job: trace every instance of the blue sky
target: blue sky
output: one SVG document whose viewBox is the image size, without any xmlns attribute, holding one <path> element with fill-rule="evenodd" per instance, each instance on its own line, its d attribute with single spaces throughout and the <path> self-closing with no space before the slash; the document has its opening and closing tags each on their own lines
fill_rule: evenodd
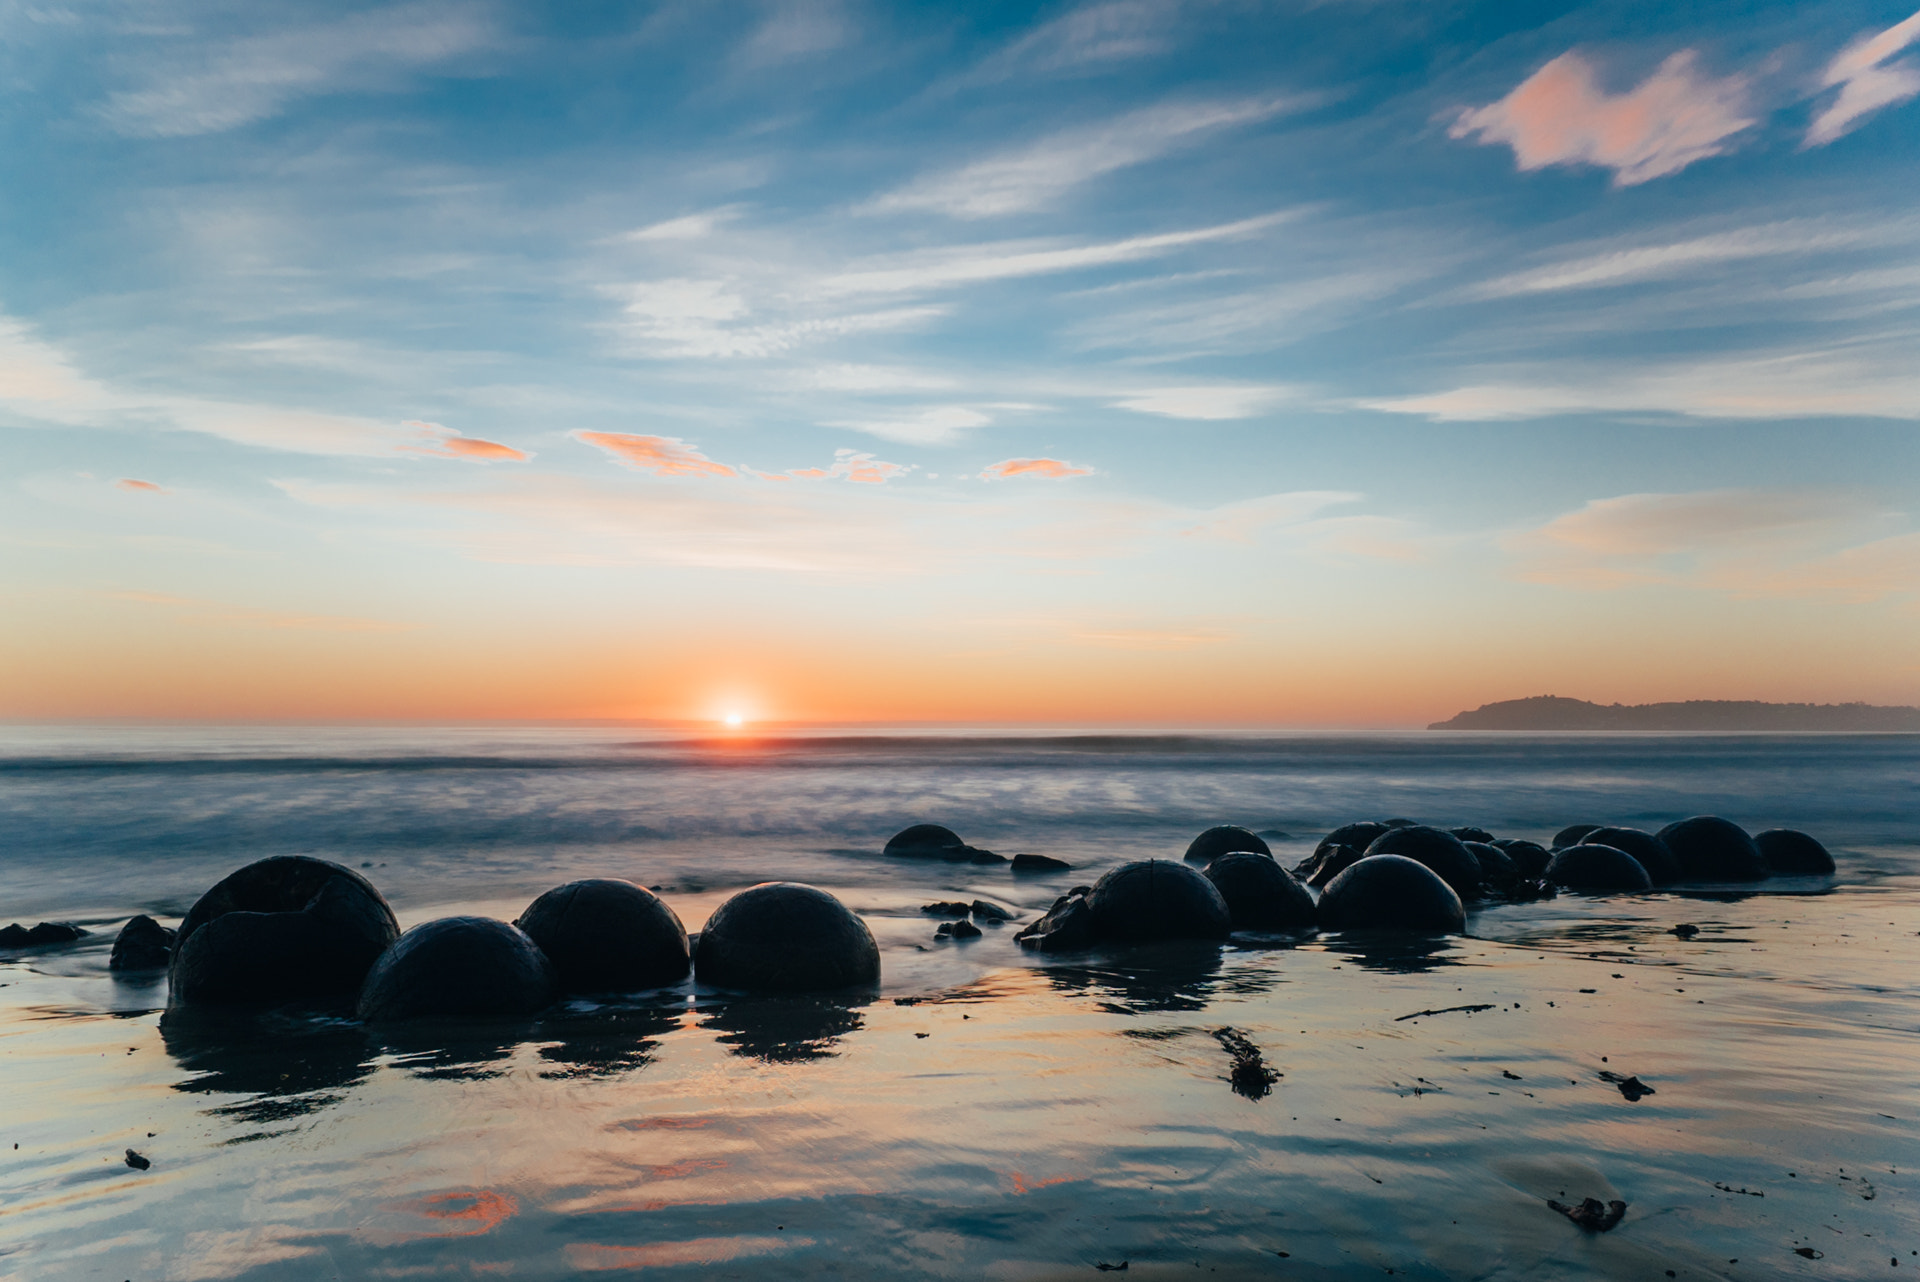
<svg viewBox="0 0 1920 1282">
<path fill-rule="evenodd" d="M 1896 5 L 1181 4 L 1124 0 L 1077 6 L 795 4 L 5 5 L 0 111 L 8 173 L 0 208 L 0 601 L 5 715 L 702 716 L 737 706 L 756 716 L 1394 725 L 1518 695 L 1920 700 L 1920 330 L 1920 15 Z"/>
</svg>

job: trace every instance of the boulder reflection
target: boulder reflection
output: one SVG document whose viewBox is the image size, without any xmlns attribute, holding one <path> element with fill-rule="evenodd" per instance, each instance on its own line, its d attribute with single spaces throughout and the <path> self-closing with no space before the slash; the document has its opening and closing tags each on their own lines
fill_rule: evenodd
<svg viewBox="0 0 1920 1282">
<path fill-rule="evenodd" d="M 190 1075 L 172 1086 L 181 1093 L 251 1097 L 211 1107 L 209 1113 L 259 1125 L 313 1114 L 341 1101 L 373 1071 L 374 1049 L 361 1027 L 336 1019 L 273 1012 L 261 1013 L 184 1009 L 164 1015 L 159 1026 L 168 1053 L 179 1068 Z"/>
<path fill-rule="evenodd" d="M 1349 958 L 1364 969 L 1393 973 L 1414 974 L 1458 964 L 1456 959 L 1447 955 L 1455 949 L 1453 936 L 1382 930 L 1378 931 L 1352 931 L 1325 937 L 1327 951 Z"/>
<path fill-rule="evenodd" d="M 734 1054 L 771 1063 L 800 1063 L 836 1056 L 839 1041 L 864 1026 L 859 1009 L 873 1000 L 871 992 L 854 994 L 727 998 L 706 1009 L 700 1027 L 717 1031 L 716 1040 L 733 1048 Z"/>
<path fill-rule="evenodd" d="M 1090 995 L 1102 999 L 1102 1004 L 1117 1013 L 1190 1012 L 1205 1010 L 1217 986 L 1222 956 L 1219 944 L 1183 941 L 1141 945 L 1105 953 L 1082 964 L 1049 966 L 1045 973 L 1056 988 L 1069 993 Z"/>
<path fill-rule="evenodd" d="M 518 1047 L 537 1038 L 536 1026 L 528 1020 L 424 1020 L 380 1027 L 378 1031 L 385 1049 L 393 1056 L 392 1065 L 414 1077 L 427 1080 L 480 1081 L 504 1077 L 510 1070 L 509 1062 Z"/>
<path fill-rule="evenodd" d="M 538 1055 L 545 1064 L 538 1075 L 549 1080 L 608 1080 L 641 1070 L 652 1062 L 662 1036 L 678 1027 L 682 1005 L 667 1009 L 626 1009 L 548 1019 L 542 1026 L 543 1035 L 552 1040 L 539 1048 Z"/>
</svg>

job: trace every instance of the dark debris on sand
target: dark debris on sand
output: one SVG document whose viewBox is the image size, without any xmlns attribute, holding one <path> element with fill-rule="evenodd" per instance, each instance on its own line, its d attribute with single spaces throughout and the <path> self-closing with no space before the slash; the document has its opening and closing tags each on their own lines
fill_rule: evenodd
<svg viewBox="0 0 1920 1282">
<path fill-rule="evenodd" d="M 1577 1225 L 1591 1232 L 1605 1232 L 1616 1226 L 1623 1217 L 1628 1205 L 1624 1201 L 1614 1200 L 1604 1204 L 1595 1198 L 1586 1198 L 1577 1206 L 1571 1206 L 1549 1198 L 1547 1204 L 1549 1208 L 1564 1215 Z"/>
<path fill-rule="evenodd" d="M 1213 1035 L 1232 1058 L 1232 1065 L 1228 1079 L 1234 1092 L 1249 1099 L 1258 1100 L 1270 1094 L 1273 1085 L 1282 1075 L 1265 1063 L 1261 1051 L 1241 1032 L 1231 1027 L 1225 1027 L 1214 1031 Z"/>
<path fill-rule="evenodd" d="M 1623 1077 L 1612 1072 L 1603 1070 L 1598 1075 L 1603 1080 L 1617 1085 L 1622 1095 L 1630 1102 L 1636 1102 L 1644 1096 L 1655 1094 L 1655 1090 L 1641 1081 L 1637 1076 Z"/>
<path fill-rule="evenodd" d="M 151 1160 L 132 1149 L 125 1149 L 125 1164 L 130 1168 L 143 1171 L 149 1170 L 152 1164 Z"/>
</svg>

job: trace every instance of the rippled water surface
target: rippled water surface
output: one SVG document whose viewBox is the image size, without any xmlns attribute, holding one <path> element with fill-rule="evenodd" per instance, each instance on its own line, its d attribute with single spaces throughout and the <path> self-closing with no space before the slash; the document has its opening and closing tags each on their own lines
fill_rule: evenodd
<svg viewBox="0 0 1920 1282">
<path fill-rule="evenodd" d="M 0 954 L 0 1279 L 325 1278 L 698 1272 L 704 1276 L 1090 1277 L 1125 1262 L 1129 1277 L 1855 1277 L 1920 1271 L 1920 973 L 1920 742 L 1906 736 L 918 736 L 686 742 L 616 731 L 34 730 L 0 731 L 0 921 L 74 920 L 93 933 L 72 946 Z M 307 853 L 358 866 L 388 894 L 404 926 L 457 911 L 513 917 L 542 889 L 581 875 L 625 876 L 657 888 L 693 930 L 737 887 L 775 878 L 821 884 L 865 916 L 883 946 L 884 989 L 862 1001 L 733 999 L 690 987 L 609 1004 L 575 1003 L 533 1022 L 376 1037 L 348 1020 L 289 1015 L 160 1024 L 165 980 L 117 980 L 105 968 L 113 932 L 137 911 L 171 921 L 232 867 L 271 853 Z M 1453 939 L 1271 938 L 1048 958 L 1022 955 L 1004 927 L 966 944 L 934 943 L 928 899 L 991 898 L 1031 920 L 1062 891 L 1125 859 L 1177 855 L 1200 827 L 1228 821 L 1264 831 L 1289 865 L 1340 822 L 1398 815 L 1540 840 L 1571 821 L 1657 826 L 1698 811 L 1814 832 L 1836 853 L 1834 878 L 1482 908 Z M 1059 856 L 1074 872 L 1023 880 L 1000 868 L 883 859 L 885 836 L 914 820 L 944 821 L 977 846 Z M 1238 1030 L 1280 1075 L 1267 1095 L 1233 1090 L 1221 1030 Z M 1545 1204 L 1591 1197 L 1629 1204 L 1611 1233 L 1586 1234 Z M 1602 1073 L 1639 1076 L 1655 1093 L 1630 1102 Z"/>
</svg>

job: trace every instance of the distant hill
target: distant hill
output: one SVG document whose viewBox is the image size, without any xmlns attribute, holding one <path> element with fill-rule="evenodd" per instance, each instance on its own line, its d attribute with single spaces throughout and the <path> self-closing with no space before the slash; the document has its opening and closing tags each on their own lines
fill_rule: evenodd
<svg viewBox="0 0 1920 1282">
<path fill-rule="evenodd" d="M 1579 699 L 1541 696 L 1487 704 L 1427 727 L 1436 730 L 1598 731 L 1865 731 L 1920 732 L 1920 708 L 1875 706 L 1862 703 L 1836 704 L 1772 703 L 1752 701 L 1701 700 L 1640 705 L 1601 705 Z"/>
</svg>

